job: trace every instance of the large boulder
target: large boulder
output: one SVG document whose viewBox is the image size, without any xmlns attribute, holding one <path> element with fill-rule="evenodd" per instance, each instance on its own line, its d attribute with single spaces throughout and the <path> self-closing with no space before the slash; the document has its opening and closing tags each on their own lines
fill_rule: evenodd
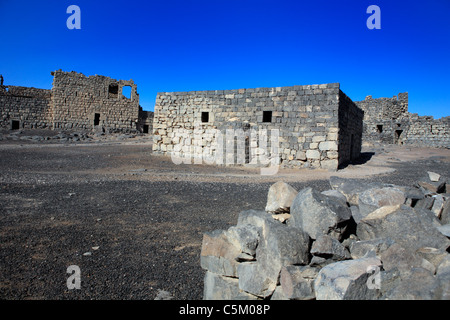
<svg viewBox="0 0 450 320">
<path fill-rule="evenodd" d="M 326 259 L 337 261 L 349 259 L 351 258 L 350 254 L 346 248 L 337 240 L 327 235 L 322 235 L 315 240 L 311 247 L 310 253 L 315 256 L 322 257 Z"/>
<path fill-rule="evenodd" d="M 289 299 L 302 300 L 309 300 L 315 298 L 314 287 L 314 281 L 318 273 L 319 269 L 307 266 L 298 266 L 290 265 L 282 268 L 280 275 L 280 283 L 283 295 L 285 297 Z"/>
<path fill-rule="evenodd" d="M 296 196 L 298 191 L 288 184 L 284 182 L 280 181 L 274 184 L 269 188 L 265 210 L 266 211 L 272 213 L 282 213 L 289 212 L 292 203 Z"/>
<path fill-rule="evenodd" d="M 396 268 L 402 274 L 406 272 L 410 272 L 411 268 L 417 268 L 419 267 L 427 270 L 433 275 L 436 269 L 432 263 L 425 259 L 420 255 L 413 251 L 402 248 L 399 244 L 395 243 L 383 252 L 381 254 L 381 260 L 383 264 L 383 269 L 387 271 Z"/>
<path fill-rule="evenodd" d="M 320 270 L 314 283 L 314 288 L 317 300 L 369 300 L 378 298 L 379 294 L 378 289 L 367 284 L 373 274 L 373 270 L 381 266 L 381 261 L 375 257 L 366 257 L 360 259 L 335 262 L 324 267 Z"/>
<path fill-rule="evenodd" d="M 359 195 L 358 204 L 360 216 L 363 218 L 372 212 L 381 207 L 386 206 L 392 206 L 397 205 L 404 204 L 406 199 L 405 193 L 399 189 L 395 187 L 384 187 L 382 188 L 371 188 L 360 193 Z"/>
<path fill-rule="evenodd" d="M 239 289 L 238 279 L 234 278 L 226 277 L 215 274 L 207 271 L 204 278 L 204 284 L 203 299 L 206 300 L 255 300 L 259 298 L 249 294 Z"/>
<path fill-rule="evenodd" d="M 300 229 L 291 227 L 274 220 L 265 219 L 262 231 L 260 242 L 256 250 L 256 262 L 246 263 L 240 264 L 237 271 L 237 275 L 239 278 L 239 288 L 247 292 L 257 296 L 264 297 L 270 296 L 277 286 L 280 272 L 283 266 L 298 264 L 306 265 L 309 261 L 309 244 L 310 240 L 307 234 Z"/>
<path fill-rule="evenodd" d="M 433 276 L 430 271 L 419 267 L 412 267 L 409 272 L 401 273 L 397 275 L 396 283 L 383 293 L 381 299 L 390 300 L 436 300 L 442 298 L 442 293 L 441 284 L 438 278 Z M 383 282 L 380 283 L 383 287 Z"/>
<path fill-rule="evenodd" d="M 361 220 L 357 227 L 357 236 L 362 240 L 368 240 L 378 238 L 390 238 L 403 247 L 408 250 L 416 250 L 423 247 L 431 247 L 445 250 L 450 244 L 450 240 L 448 239 L 438 231 L 437 226 L 440 224 L 434 215 L 430 211 L 422 210 L 416 210 L 405 205 L 398 205 L 396 206 L 387 206 L 379 208 Z"/>
<path fill-rule="evenodd" d="M 231 227 L 224 233 L 230 243 L 235 247 L 239 249 L 243 253 L 248 254 L 254 256 L 257 248 L 260 236 L 261 228 L 254 225 L 248 224 L 243 224 Z"/>
<path fill-rule="evenodd" d="M 316 239 L 322 235 L 328 234 L 334 238 L 340 239 L 346 227 L 346 223 L 351 217 L 351 211 L 345 202 L 336 197 L 328 196 L 321 193 L 311 188 L 305 188 L 298 193 L 291 207 L 291 217 L 289 220 L 289 225 L 300 229 L 306 232 L 312 239 Z"/>
<path fill-rule="evenodd" d="M 232 277 L 236 277 L 237 275 L 238 258 L 242 251 L 229 240 L 224 230 L 217 230 L 205 233 L 203 237 L 202 246 L 200 257 L 200 263 L 202 268 L 219 275 L 223 275 Z"/>
<path fill-rule="evenodd" d="M 359 194 L 368 188 L 367 183 L 361 180 L 343 178 L 335 176 L 331 176 L 329 180 L 330 184 L 333 189 L 338 191 L 346 197 L 348 203 L 352 205 L 358 205 Z"/>
<path fill-rule="evenodd" d="M 446 178 L 436 174 L 430 176 L 430 174 L 428 174 L 419 179 L 416 183 L 416 185 L 422 188 L 427 192 L 432 193 L 440 193 L 445 192 L 446 181 L 447 182 Z"/>
</svg>

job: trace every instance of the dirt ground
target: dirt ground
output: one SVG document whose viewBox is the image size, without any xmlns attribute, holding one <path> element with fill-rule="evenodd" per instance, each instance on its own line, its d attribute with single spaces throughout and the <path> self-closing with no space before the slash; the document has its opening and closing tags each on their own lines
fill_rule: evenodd
<svg viewBox="0 0 450 320">
<path fill-rule="evenodd" d="M 399 146 L 363 146 L 362 160 L 335 172 L 305 169 L 280 169 L 276 175 L 262 176 L 258 168 L 174 164 L 169 157 L 151 154 L 151 136 L 138 136 L 129 139 L 102 138 L 76 142 L 16 140 L 4 139 L 0 144 L 0 299 L 154 299 L 161 290 L 166 291 L 175 299 L 202 299 L 204 270 L 200 268 L 199 259 L 203 232 L 224 229 L 236 224 L 239 212 L 248 209 L 264 209 L 268 189 L 274 182 L 282 180 L 299 190 L 309 185 L 320 191 L 331 189 L 328 180 L 332 175 L 405 185 L 411 185 L 428 170 L 450 177 L 450 150 Z M 80 267 L 81 289 L 69 290 L 67 286 L 67 267 L 74 264 Z"/>
</svg>

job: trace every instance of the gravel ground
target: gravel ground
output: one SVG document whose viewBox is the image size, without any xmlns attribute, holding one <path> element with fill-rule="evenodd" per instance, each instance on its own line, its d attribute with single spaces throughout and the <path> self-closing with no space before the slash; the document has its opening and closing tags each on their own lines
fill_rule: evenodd
<svg viewBox="0 0 450 320">
<path fill-rule="evenodd" d="M 196 300 L 202 298 L 204 272 L 200 267 L 199 259 L 203 232 L 224 229 L 236 224 L 238 213 L 246 209 L 264 209 L 268 189 L 274 181 L 284 180 L 299 190 L 310 185 L 320 191 L 329 189 L 328 177 L 332 175 L 349 176 L 409 186 L 428 170 L 449 176 L 450 150 L 428 149 L 422 150 L 379 146 L 375 154 L 364 164 L 350 166 L 336 173 L 308 170 L 281 170 L 277 176 L 263 177 L 253 168 L 232 168 L 197 165 L 174 165 L 169 158 L 152 155 L 150 139 L 140 137 L 123 141 L 96 141 L 89 143 L 36 142 L 2 140 L 0 144 L 0 299 L 154 299 L 162 289 L 178 300 Z M 68 290 L 66 283 L 69 276 L 66 271 L 69 265 L 79 265 L 81 272 L 81 290 Z"/>
</svg>

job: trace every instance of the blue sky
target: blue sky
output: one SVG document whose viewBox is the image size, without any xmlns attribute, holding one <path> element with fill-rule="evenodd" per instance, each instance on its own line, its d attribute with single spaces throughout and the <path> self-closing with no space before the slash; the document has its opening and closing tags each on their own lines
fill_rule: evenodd
<svg viewBox="0 0 450 320">
<path fill-rule="evenodd" d="M 409 92 L 409 112 L 437 117 L 450 116 L 450 0 L 429 0 L 425 2 L 364 0 L 316 1 L 215 0 L 151 1 L 92 1 L 72 0 L 42 1 L 0 0 L 0 73 L 4 75 L 6 85 L 20 85 L 51 89 L 53 77 L 49 73 L 54 70 L 77 71 L 87 75 L 99 74 L 125 80 L 132 79 L 137 83 L 141 104 L 145 110 L 153 110 L 157 92 L 248 88 L 285 86 L 339 82 L 342 90 L 354 101 L 362 100 L 368 95 L 375 97 L 391 97 L 405 91 Z M 81 8 L 81 30 L 70 30 L 66 27 L 67 7 L 73 4 Z M 367 8 L 374 4 L 381 8 L 381 29 L 369 30 L 366 26 Z"/>
</svg>

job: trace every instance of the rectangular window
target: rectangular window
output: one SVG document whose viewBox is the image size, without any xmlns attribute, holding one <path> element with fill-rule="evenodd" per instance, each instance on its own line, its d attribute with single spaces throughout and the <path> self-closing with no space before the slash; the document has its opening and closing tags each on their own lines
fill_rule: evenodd
<svg viewBox="0 0 450 320">
<path fill-rule="evenodd" d="M 272 122 L 272 111 L 263 111 L 263 122 Z"/>
<path fill-rule="evenodd" d="M 143 125 L 143 133 L 148 133 L 149 131 L 149 125 Z"/>
<path fill-rule="evenodd" d="M 12 130 L 16 130 L 20 129 L 20 121 L 16 120 L 12 120 L 11 123 L 11 128 Z"/>
<path fill-rule="evenodd" d="M 205 123 L 209 122 L 209 112 L 202 112 L 201 117 L 202 124 L 203 123 Z"/>
<path fill-rule="evenodd" d="M 377 125 L 377 131 L 378 133 L 382 133 L 383 131 L 383 125 Z"/>
<path fill-rule="evenodd" d="M 122 95 L 127 99 L 131 99 L 131 90 L 132 90 L 131 86 L 123 86 L 122 89 Z"/>
</svg>

